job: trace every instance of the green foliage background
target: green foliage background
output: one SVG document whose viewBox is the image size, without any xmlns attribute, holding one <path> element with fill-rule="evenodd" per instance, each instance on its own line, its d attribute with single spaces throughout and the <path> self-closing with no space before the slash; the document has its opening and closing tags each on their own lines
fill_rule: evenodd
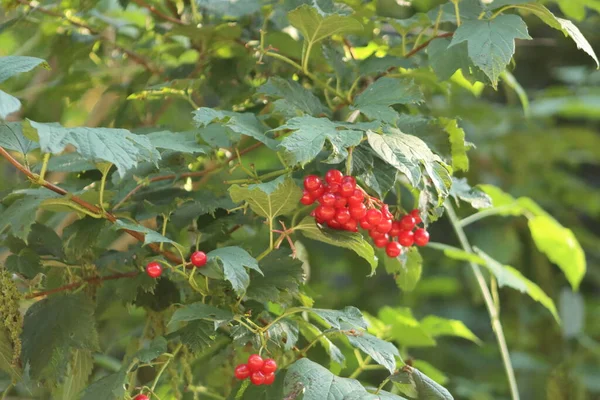
<svg viewBox="0 0 600 400">
<path fill-rule="evenodd" d="M 454 5 L 443 1 L 348 0 L 340 3 L 355 10 L 352 18 L 325 22 L 325 38 L 303 52 L 301 35 L 286 28 L 295 19 L 286 13 L 306 3 L 320 6 L 312 13 L 331 13 L 329 1 L 196 1 L 82 1 L 40 2 L 44 11 L 29 8 L 28 1 L 2 1 L 0 13 L 0 56 L 34 56 L 48 63 L 0 83 L 0 89 L 20 99 L 23 107 L 6 121 L 33 121 L 20 127 L 25 133 L 38 130 L 42 147 L 44 134 L 61 128 L 46 123 L 58 122 L 64 127 L 117 127 L 153 137 L 152 147 L 133 146 L 139 160 L 150 161 L 161 150 L 160 173 L 206 170 L 234 155 L 226 150 L 238 145 L 246 150 L 259 140 L 266 145 L 242 155 L 243 165 L 274 178 L 282 163 L 273 150 L 278 138 L 256 129 L 255 118 L 229 111 L 257 114 L 269 127 L 283 126 L 309 136 L 322 127 L 305 115 L 330 117 L 339 125 L 355 110 L 362 111 L 362 122 L 391 120 L 402 130 L 421 138 L 438 154 L 449 154 L 455 176 L 481 186 L 506 213 L 472 222 L 464 229 L 479 255 L 446 254 L 434 246 L 421 249 L 422 274 L 397 284 L 381 261 L 373 277 L 369 256 L 330 244 L 316 233 L 293 238 L 310 279 L 303 294 L 314 298 L 315 308 L 341 310 L 352 304 L 373 322 L 377 319 L 395 327 L 392 336 L 402 358 L 448 389 L 458 400 L 510 399 L 500 355 L 483 299 L 466 261 L 490 258 L 513 267 L 540 287 L 556 305 L 560 326 L 549 311 L 515 289 L 499 289 L 500 315 L 522 399 L 577 400 L 600 398 L 600 230 L 600 74 L 591 58 L 531 8 L 507 9 L 504 21 L 516 29 L 500 35 L 517 39 L 515 57 L 485 76 L 480 69 L 465 77 L 453 73 L 467 62 L 456 53 L 435 59 L 450 44 L 467 47 L 460 37 L 437 39 L 413 57 L 403 58 L 421 33 L 420 44 L 432 35 L 414 14 L 425 13 L 439 19 L 441 32 L 455 29 Z M 71 354 L 45 353 L 27 372 L 59 385 L 23 381 L 12 389 L 10 368 L 0 371 L 0 390 L 11 388 L 6 398 L 74 398 L 93 381 L 106 377 L 88 388 L 88 398 L 128 398 L 117 389 L 127 373 L 122 361 L 145 345 L 149 362 L 167 350 L 164 343 L 147 343 L 137 338 L 167 335 L 160 313 L 188 295 L 161 283 L 148 295 L 152 282 L 140 276 L 85 288 L 74 297 L 48 297 L 57 304 L 21 302 L 22 313 L 30 306 L 48 330 L 24 323 L 25 359 L 49 349 L 69 346 L 75 349 Z M 269 244 L 268 228 L 256 216 L 276 220 L 293 209 L 270 214 L 250 205 L 251 213 L 225 213 L 249 196 L 245 172 L 239 167 L 189 181 L 183 189 L 170 180 L 154 183 L 123 202 L 123 210 L 141 220 L 152 220 L 149 230 L 159 230 L 163 214 L 172 214 L 166 236 L 182 245 L 185 254 L 195 245 L 187 235 L 189 221 L 202 232 L 200 247 L 217 252 L 227 276 L 227 264 L 243 263 L 242 275 L 230 280 L 237 295 L 245 291 L 244 279 L 257 283 L 248 301 L 262 303 L 297 285 L 301 262 L 288 260 L 289 250 L 271 253 L 261 264 L 265 279 L 251 269 L 255 259 L 225 251 L 222 244 L 235 241 L 256 258 Z M 154 257 L 149 250 L 116 234 L 103 219 L 80 220 L 46 191 L 32 188 L 8 162 L 0 164 L 1 221 L 0 264 L 22 276 L 21 292 L 52 289 L 72 280 L 60 268 L 38 269 L 39 255 L 82 267 L 68 272 L 84 278 L 94 271 L 128 273 Z M 175 398 L 186 373 L 216 393 L 230 383 L 232 354 L 222 350 L 179 367 L 156 388 L 161 400 Z M 99 204 L 98 184 L 104 167 L 72 154 L 49 158 L 48 179 Z M 307 165 L 294 171 L 293 178 L 329 169 L 322 147 L 342 163 L 352 142 L 338 143 L 326 134 L 315 147 L 282 139 L 291 164 Z M 587 271 L 581 285 L 573 269 L 582 256 L 572 251 L 550 260 L 539 250 L 562 245 L 530 234 L 531 224 L 540 223 L 538 234 L 557 228 L 531 216 L 545 217 L 527 197 L 572 231 L 585 252 Z M 574 21 L 594 49 L 600 49 L 600 1 L 562 0 L 541 2 L 557 15 Z M 114 162 L 104 199 L 113 209 L 142 179 L 159 175 L 148 162 L 135 169 Z M 263 28 L 265 50 L 306 63 L 318 80 L 347 89 L 355 82 L 358 96 L 348 105 L 323 90 L 308 74 L 258 50 Z M 464 130 L 469 145 L 450 143 L 429 120 L 403 120 L 406 114 L 429 117 Z M 461 247 L 446 216 L 430 224 L 432 242 Z M 390 169 L 377 158 L 375 174 L 361 177 L 375 193 L 382 189 Z M 347 345 L 344 369 L 332 362 L 330 370 L 341 377 L 353 376 L 360 366 Z M 377 387 L 389 374 L 383 369 L 365 369 L 358 378 L 368 387 Z M 207 351 L 195 332 L 210 332 L 213 324 L 203 319 L 186 326 L 199 349 Z M 12 191 L 28 188 L 21 213 L 10 213 Z M 459 1 L 463 25 L 478 20 L 469 13 L 478 0 Z M 325 347 L 315 347 L 309 358 L 326 367 L 331 365 Z M 437 317 L 463 321 L 448 332 L 436 332 Z M 405 184 L 399 204 L 410 210 L 417 202 Z M 145 385 L 156 377 L 156 368 L 140 368 L 137 379 Z M 43 158 L 33 147 L 27 163 L 38 174 Z M 468 202 L 456 202 L 460 218 L 477 212 Z M 291 368 L 327 377 L 316 365 L 295 365 Z M 227 284 L 219 282 L 212 290 L 222 290 L 225 302 L 235 298 Z M 528 27 L 527 37 L 511 19 L 520 14 Z M 516 208 L 491 186 L 521 200 Z M 95 306 L 95 322 L 81 317 Z M 29 248 L 19 243 L 16 232 L 29 239 Z M 191 187 L 191 203 L 179 201 Z M 285 275 L 285 285 L 266 278 Z M 441 209 L 427 205 L 434 220 Z M 271 398 L 251 391 L 245 398 Z M 9 285 L 4 280 L 2 296 L 8 297 Z M 109 133 L 95 130 L 101 142 Z M 455 182 L 451 193 L 459 193 L 461 183 Z M 507 5 L 531 3 L 494 0 Z M 69 330 L 68 337 L 53 334 L 57 331 Z M 38 213 L 41 200 L 50 207 Z M 74 138 L 87 132 L 69 130 Z M 282 296 L 283 307 L 294 301 Z M 168 132 L 181 132 L 175 141 Z M 198 399 L 211 398 L 199 391 Z M 188 389 L 183 398 L 194 398 Z"/>
</svg>

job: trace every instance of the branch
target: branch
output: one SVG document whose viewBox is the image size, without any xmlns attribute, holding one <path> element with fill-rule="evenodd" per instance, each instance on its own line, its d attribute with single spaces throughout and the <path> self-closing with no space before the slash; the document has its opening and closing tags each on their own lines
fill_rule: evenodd
<svg viewBox="0 0 600 400">
<path fill-rule="evenodd" d="M 177 24 L 182 25 L 186 25 L 185 23 L 178 19 L 165 14 L 151 5 L 147 4 L 142 0 L 131 0 L 139 6 L 147 9 L 152 13 L 164 20 Z"/>
<path fill-rule="evenodd" d="M 40 181 L 39 177 L 24 166 L 2 147 L 0 145 L 0 155 L 9 161 L 14 166 L 31 180 L 52 191 L 67 198 L 92 213 L 100 215 L 114 224 L 118 219 L 112 214 L 104 211 L 98 207 L 82 199 L 51 183 L 44 180 Z M 159 246 L 155 243 L 152 243 L 148 246 L 156 253 L 161 254 L 170 261 L 180 264 L 186 261 L 180 259 L 180 257 L 168 251 L 161 251 Z M 145 235 L 139 232 L 124 229 L 124 231 L 139 241 L 143 243 L 145 239 Z"/>
<path fill-rule="evenodd" d="M 105 281 L 110 280 L 114 280 L 124 278 L 129 278 L 137 276 L 140 273 L 137 271 L 132 271 L 134 272 L 122 273 L 101 277 L 95 277 L 84 279 L 84 280 L 59 287 L 50 290 L 32 293 L 24 297 L 27 299 L 33 299 L 33 298 L 45 296 L 60 292 L 69 290 L 77 288 L 87 283 L 95 284 L 99 284 Z"/>
<path fill-rule="evenodd" d="M 116 42 L 111 40 L 104 36 L 100 35 L 99 31 L 89 25 L 72 19 L 61 13 L 46 9 L 39 6 L 34 6 L 29 0 L 18 0 L 19 3 L 31 7 L 32 11 L 36 11 L 51 16 L 67 20 L 71 25 L 88 30 L 90 34 L 97 35 L 101 41 L 102 40 L 109 42 L 117 49 L 126 54 L 136 63 L 142 66 L 150 72 L 154 74 L 160 74 L 162 71 L 154 67 L 140 55 L 117 44 Z"/>
<path fill-rule="evenodd" d="M 447 33 L 441 34 L 431 38 L 422 44 L 416 47 L 406 54 L 405 57 L 407 58 L 411 57 L 428 46 L 432 41 L 439 38 L 444 38 L 451 37 L 455 34 L 453 32 L 449 32 Z"/>
</svg>

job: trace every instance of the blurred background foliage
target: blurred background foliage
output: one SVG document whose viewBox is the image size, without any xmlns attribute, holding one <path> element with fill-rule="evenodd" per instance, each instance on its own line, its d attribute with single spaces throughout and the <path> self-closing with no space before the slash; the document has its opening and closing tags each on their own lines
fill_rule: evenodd
<svg viewBox="0 0 600 400">
<path fill-rule="evenodd" d="M 471 166 L 466 176 L 471 184 L 490 183 L 515 196 L 530 196 L 563 224 L 573 230 L 585 249 L 589 269 L 578 293 L 573 293 L 562 273 L 535 249 L 524 218 L 492 217 L 473 223 L 465 229 L 472 242 L 501 262 L 515 266 L 557 302 L 564 326 L 557 325 L 549 312 L 513 290 L 501 290 L 501 316 L 523 399 L 579 400 L 600 398 L 600 95 L 600 73 L 590 59 L 559 32 L 549 28 L 532 15 L 526 18 L 533 41 L 518 41 L 513 74 L 530 101 L 526 111 L 515 89 L 503 81 L 496 91 L 457 78 L 441 83 L 428 67 L 404 71 L 418 82 L 428 97 L 427 106 L 434 116 L 458 117 L 475 149 L 469 152 Z M 222 20 L 204 14 L 202 27 L 169 24 L 136 1 L 99 0 L 70 0 L 40 5 L 52 11 L 47 14 L 27 7 L 28 0 L 3 0 L 0 10 L 0 55 L 29 55 L 46 59 L 51 69 L 39 69 L 4 82 L 2 89 L 20 98 L 25 106 L 18 117 L 43 122 L 59 122 L 66 126 L 102 126 L 121 127 L 139 131 L 140 127 L 158 125 L 181 131 L 193 129 L 188 91 L 196 105 L 253 111 L 253 92 L 270 74 L 288 77 L 295 75 L 290 66 L 268 59 L 269 69 L 257 63 L 247 43 L 257 39 L 262 20 L 259 14 L 231 16 Z M 421 333 L 407 334 L 405 351 L 423 371 L 447 386 L 457 399 L 483 400 L 508 398 L 505 376 L 483 301 L 466 263 L 450 260 L 435 250 L 423 249 L 423 277 L 413 292 L 402 292 L 385 272 L 368 279 L 369 265 L 351 252 L 308 240 L 303 243 L 310 255 L 305 261 L 310 265 L 310 287 L 318 307 L 338 309 L 351 304 L 375 316 L 385 307 L 409 307 L 417 320 L 431 314 L 461 320 L 482 340 L 481 346 L 459 338 L 421 339 Z M 371 25 L 385 34 L 376 37 L 370 30 L 346 38 L 346 61 L 396 53 L 398 34 L 389 24 Z M 599 1 L 564 0 L 545 3 L 552 11 L 574 19 L 594 49 L 600 49 Z M 437 6 L 441 0 L 346 0 L 348 4 L 368 15 L 403 19 Z M 267 42 L 293 58 L 300 58 L 301 47 L 290 32 L 277 31 L 285 21 L 275 13 L 269 22 L 275 29 L 267 34 Z M 457 245 L 451 226 L 443 218 L 431 227 L 432 241 Z M 21 178 L 5 162 L 0 165 L 0 194 L 2 198 Z M 267 169 L 277 162 L 272 153 L 257 151 L 247 157 L 259 169 Z M 187 1 L 175 0 L 161 3 L 159 11 L 173 16 Z M 101 331 L 105 340 L 129 327 L 126 319 Z M 376 384 L 385 377 L 374 370 L 361 377 Z M 314 68 L 328 69 L 321 54 L 317 51 L 313 59 Z M 474 212 L 465 204 L 458 211 L 463 217 Z M 113 353 L 126 346 L 126 340 L 115 341 Z M 289 10 L 301 2 L 290 0 L 285 2 Z M 102 317 L 115 316 L 118 311 L 107 309 Z M 131 309 L 128 318 L 135 318 L 136 311 Z M 427 57 L 426 51 L 415 57 Z"/>
</svg>

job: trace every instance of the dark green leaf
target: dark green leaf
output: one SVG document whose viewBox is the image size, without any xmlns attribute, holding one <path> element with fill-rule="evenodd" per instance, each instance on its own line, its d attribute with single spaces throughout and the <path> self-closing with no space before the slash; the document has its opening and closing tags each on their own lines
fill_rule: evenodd
<svg viewBox="0 0 600 400">
<path fill-rule="evenodd" d="M 80 350 L 78 349 L 73 351 L 67 374 L 65 379 L 55 390 L 52 398 L 56 400 L 74 400 L 78 399 L 80 394 L 85 388 L 93 369 L 94 364 L 91 352 L 88 350 Z"/>
<path fill-rule="evenodd" d="M 230 321 L 233 319 L 233 315 L 230 311 L 221 309 L 213 306 L 204 304 L 199 302 L 186 305 L 176 310 L 168 324 L 174 324 L 180 322 L 186 322 L 198 320 L 202 320 L 213 321 L 215 325 L 220 325 L 221 323 Z"/>
<path fill-rule="evenodd" d="M 30 189 L 15 191 L 8 197 L 3 200 L 5 204 L 12 201 L 5 210 L 0 210 L 0 232 L 7 228 L 7 226 L 11 226 L 11 232 L 16 237 L 25 240 L 29 235 L 31 228 L 36 219 L 37 211 L 44 200 L 58 198 L 58 195 L 44 188 L 38 189 Z"/>
<path fill-rule="evenodd" d="M 255 272 L 251 272 L 250 278 L 250 285 L 247 290 L 246 294 L 247 298 L 256 300 L 260 302 L 271 302 L 279 304 L 285 304 L 290 302 L 294 296 L 298 294 L 299 286 L 303 281 L 303 274 L 302 263 L 300 260 L 291 258 L 288 251 L 280 249 L 271 253 L 260 262 L 261 268 L 264 274 L 259 274 Z"/>
<path fill-rule="evenodd" d="M 356 97 L 353 108 L 359 110 L 369 118 L 383 121 L 393 125 L 399 117 L 398 113 L 390 107 L 391 105 L 416 103 L 423 100 L 423 95 L 420 89 L 412 80 L 385 77 L 377 80 L 359 95 Z"/>
<path fill-rule="evenodd" d="M 323 105 L 319 99 L 311 92 L 303 87 L 298 83 L 291 80 L 287 80 L 277 77 L 271 77 L 264 85 L 259 88 L 259 92 L 274 98 L 280 98 L 278 109 L 288 110 L 287 115 L 295 116 L 299 114 L 297 113 L 318 116 L 321 114 L 328 114 L 328 110 Z"/>
<path fill-rule="evenodd" d="M 171 337 L 179 337 L 182 343 L 189 347 L 192 352 L 199 352 L 208 348 L 213 345 L 218 335 L 212 322 L 201 320 L 196 320 L 189 323 L 184 327 L 176 331 L 169 335 Z"/>
<path fill-rule="evenodd" d="M 345 357 L 341 350 L 316 326 L 309 322 L 304 321 L 300 321 L 300 330 L 305 339 L 310 343 L 317 340 L 329 356 L 331 360 L 332 366 L 336 364 L 336 367 L 342 368 L 345 364 Z"/>
<path fill-rule="evenodd" d="M 177 133 L 166 131 L 162 131 L 158 132 L 154 132 L 147 135 L 154 147 L 164 149 L 187 153 L 198 153 L 207 154 L 209 150 L 208 146 L 200 145 L 197 140 L 197 132 L 193 131 Z"/>
<path fill-rule="evenodd" d="M 245 268 L 246 267 L 254 270 L 261 274 L 263 273 L 259 268 L 257 261 L 243 249 L 239 247 L 224 247 L 212 251 L 207 254 L 209 261 L 218 262 L 222 269 L 225 279 L 231 283 L 234 290 L 240 295 L 245 292 L 250 282 L 250 278 L 248 273 Z"/>
<path fill-rule="evenodd" d="M 8 257 L 6 261 L 6 267 L 9 271 L 20 274 L 29 279 L 33 279 L 37 274 L 43 271 L 39 255 L 29 248 L 25 248 L 17 254 L 13 254 Z"/>
<path fill-rule="evenodd" d="M 151 342 L 147 348 L 142 349 L 137 352 L 135 357 L 142 363 L 148 363 L 159 357 L 161 355 L 167 352 L 167 341 L 163 336 L 158 336 Z"/>
<path fill-rule="evenodd" d="M 125 386 L 127 378 L 127 368 L 123 367 L 118 372 L 108 375 L 93 383 L 83 392 L 81 397 L 87 400 L 120 400 L 124 398 L 125 392 Z"/>
</svg>

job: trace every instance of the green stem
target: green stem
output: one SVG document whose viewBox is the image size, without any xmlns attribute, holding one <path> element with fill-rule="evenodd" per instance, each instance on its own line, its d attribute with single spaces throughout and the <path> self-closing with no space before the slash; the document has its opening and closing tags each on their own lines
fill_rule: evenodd
<svg viewBox="0 0 600 400">
<path fill-rule="evenodd" d="M 390 377 L 388 377 L 380 384 L 375 392 L 375 394 L 378 394 L 383 388 L 390 380 Z"/>
<path fill-rule="evenodd" d="M 454 5 L 454 7 L 456 18 L 456 22 L 457 26 L 461 27 L 461 20 L 460 16 L 459 5 L 458 4 L 460 0 L 451 0 Z"/>
<path fill-rule="evenodd" d="M 40 183 L 45 181 L 45 175 L 47 171 L 48 164 L 51 154 L 49 153 L 45 153 L 43 157 L 43 160 L 40 173 L 38 178 Z"/>
<path fill-rule="evenodd" d="M 495 305 L 494 300 L 479 266 L 471 261 L 470 265 L 475 276 L 484 299 L 491 321 L 492 328 L 495 333 L 509 385 L 512 400 L 519 400 L 519 394 L 516 380 L 501 322 L 499 318 L 499 312 Z M 464 250 L 469 253 L 473 253 L 471 246 L 456 214 L 450 202 L 446 200 L 445 206 L 449 219 L 458 238 Z"/>
<path fill-rule="evenodd" d="M 499 15 L 505 11 L 509 9 L 514 7 L 517 8 L 517 6 L 513 6 L 509 5 L 507 6 L 505 6 L 496 11 L 489 19 L 491 20 L 496 18 Z"/>
<path fill-rule="evenodd" d="M 155 378 L 151 387 L 151 392 L 154 393 L 159 380 L 161 376 L 164 372 L 169 364 L 170 364 L 171 360 L 173 360 L 181 349 L 183 344 L 179 344 L 173 352 L 171 356 L 163 365 Z"/>
<path fill-rule="evenodd" d="M 304 57 L 303 66 L 302 64 L 303 69 L 302 69 L 305 74 L 308 74 L 308 63 L 310 58 L 310 54 L 312 50 L 312 47 L 313 43 L 311 42 L 309 43 L 308 43 Z"/>
<path fill-rule="evenodd" d="M 167 216 L 164 214 L 162 214 L 163 219 L 162 230 L 161 232 L 163 237 L 165 237 L 167 228 L 168 220 Z M 164 247 L 164 242 L 161 242 L 160 245 L 160 250 L 162 251 Z"/>
<path fill-rule="evenodd" d="M 365 360 L 359 359 L 359 367 L 347 378 L 352 379 L 356 379 L 366 368 L 369 364 L 372 359 L 370 355 L 363 359 Z"/>
<path fill-rule="evenodd" d="M 294 307 L 287 310 L 279 316 L 277 317 L 270 323 L 260 329 L 262 332 L 266 332 L 273 325 L 280 320 L 284 318 L 293 314 L 305 311 L 305 309 L 301 307 Z"/>
<path fill-rule="evenodd" d="M 509 210 L 514 206 L 511 205 L 506 205 L 504 206 L 496 207 L 484 210 L 476 213 L 464 218 L 459 221 L 459 227 L 463 228 L 475 222 L 487 217 L 501 214 Z"/>
</svg>

